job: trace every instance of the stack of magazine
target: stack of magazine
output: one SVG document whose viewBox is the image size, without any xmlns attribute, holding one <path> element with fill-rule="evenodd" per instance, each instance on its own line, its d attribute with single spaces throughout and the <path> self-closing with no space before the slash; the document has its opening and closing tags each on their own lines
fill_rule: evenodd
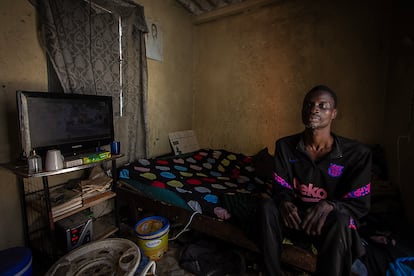
<svg viewBox="0 0 414 276">
<path fill-rule="evenodd" d="M 102 176 L 97 178 L 93 179 L 82 180 L 80 184 L 82 194 L 82 198 L 85 205 L 86 204 L 95 200 L 106 194 L 107 192 L 111 190 L 112 180 L 112 178 L 107 176 Z"/>
<path fill-rule="evenodd" d="M 83 203 L 82 202 L 82 194 L 80 191 L 64 188 L 66 187 L 59 187 L 55 188 L 51 188 L 49 196 L 50 196 L 52 215 L 54 219 L 55 218 L 68 212 L 78 208 L 82 207 Z"/>
</svg>

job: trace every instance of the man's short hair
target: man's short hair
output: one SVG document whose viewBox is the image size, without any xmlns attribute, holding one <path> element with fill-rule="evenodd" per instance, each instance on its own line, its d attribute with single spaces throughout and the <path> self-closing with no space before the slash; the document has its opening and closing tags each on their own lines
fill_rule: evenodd
<svg viewBox="0 0 414 276">
<path fill-rule="evenodd" d="M 337 96 L 335 92 L 327 86 L 325 85 L 318 85 L 314 87 L 306 94 L 305 99 L 311 94 L 314 92 L 319 91 L 323 91 L 329 93 L 333 99 L 334 103 L 334 108 L 338 107 L 337 106 Z"/>
</svg>

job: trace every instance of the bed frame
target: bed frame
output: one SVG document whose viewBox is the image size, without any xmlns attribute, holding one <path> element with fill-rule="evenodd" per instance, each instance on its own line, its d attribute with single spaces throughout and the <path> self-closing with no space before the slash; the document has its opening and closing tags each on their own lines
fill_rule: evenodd
<svg viewBox="0 0 414 276">
<path fill-rule="evenodd" d="M 392 184 L 387 179 L 387 171 L 385 159 L 381 145 L 370 145 L 373 153 L 373 177 L 371 203 L 371 216 L 377 220 L 372 227 L 387 225 L 394 226 L 399 223 L 395 219 L 400 212 L 398 208 L 399 196 Z M 130 221 L 134 221 L 142 215 L 143 211 L 167 217 L 173 223 L 181 225 L 186 225 L 194 213 L 190 210 L 175 206 L 160 200 L 154 199 L 147 195 L 143 192 L 135 189 L 121 179 L 118 179 L 119 186 L 117 192 L 119 207 L 125 206 L 128 211 Z M 243 230 L 235 225 L 223 220 L 205 215 L 198 214 L 193 216 L 190 228 L 196 231 L 207 235 L 233 244 L 240 247 L 251 251 L 259 256 L 260 252 L 256 243 L 247 237 Z M 316 271 L 316 255 L 297 246 L 293 245 L 283 245 L 283 249 L 281 259 L 282 263 L 295 269 L 302 272 L 312 273 Z M 273 168 L 273 156 L 270 155 L 266 147 L 252 157 L 254 161 L 255 174 L 262 179 L 269 179 L 274 176 L 272 174 Z M 378 218 L 385 218 L 384 223 L 378 222 Z M 390 202 L 396 205 L 390 205 Z"/>
<path fill-rule="evenodd" d="M 118 187 L 117 192 L 119 208 L 127 207 L 129 214 L 129 219 L 136 220 L 142 211 L 154 213 L 168 218 L 171 222 L 186 225 L 193 214 L 191 211 L 157 200 L 148 197 L 141 192 L 131 188 L 120 180 L 118 180 Z M 248 250 L 254 253 L 259 253 L 259 249 L 256 243 L 248 238 L 242 230 L 233 224 L 214 218 L 204 215 L 198 214 L 193 217 L 190 228 L 196 231 L 218 239 L 223 240 Z M 284 245 L 284 249 L 282 252 L 282 263 L 300 271 L 312 273 L 316 271 L 316 256 L 309 252 L 303 249 L 293 245 Z"/>
</svg>

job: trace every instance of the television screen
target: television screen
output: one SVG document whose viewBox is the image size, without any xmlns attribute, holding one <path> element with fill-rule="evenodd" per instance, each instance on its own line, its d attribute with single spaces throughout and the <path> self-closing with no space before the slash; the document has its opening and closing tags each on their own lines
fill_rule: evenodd
<svg viewBox="0 0 414 276">
<path fill-rule="evenodd" d="M 108 144 L 114 140 L 113 120 L 112 97 L 91 95 L 70 94 L 43 92 L 21 91 L 17 91 L 17 98 L 20 129 L 20 137 L 23 154 L 27 156 L 33 148 L 42 156 L 49 149 L 60 149 L 63 155 L 67 156 L 95 150 L 97 148 Z"/>
</svg>

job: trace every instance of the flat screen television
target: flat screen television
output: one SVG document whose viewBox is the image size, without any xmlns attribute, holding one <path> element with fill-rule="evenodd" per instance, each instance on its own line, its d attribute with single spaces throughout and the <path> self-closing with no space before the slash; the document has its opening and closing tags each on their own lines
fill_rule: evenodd
<svg viewBox="0 0 414 276">
<path fill-rule="evenodd" d="M 69 156 L 93 151 L 97 148 L 110 144 L 114 139 L 112 97 L 108 96 L 86 95 L 45 92 L 23 91 L 17 91 L 16 95 L 18 111 L 21 149 L 22 151 L 22 156 L 28 156 L 33 148 L 39 155 L 44 156 L 47 150 L 52 149 L 59 149 L 64 156 Z"/>
</svg>

